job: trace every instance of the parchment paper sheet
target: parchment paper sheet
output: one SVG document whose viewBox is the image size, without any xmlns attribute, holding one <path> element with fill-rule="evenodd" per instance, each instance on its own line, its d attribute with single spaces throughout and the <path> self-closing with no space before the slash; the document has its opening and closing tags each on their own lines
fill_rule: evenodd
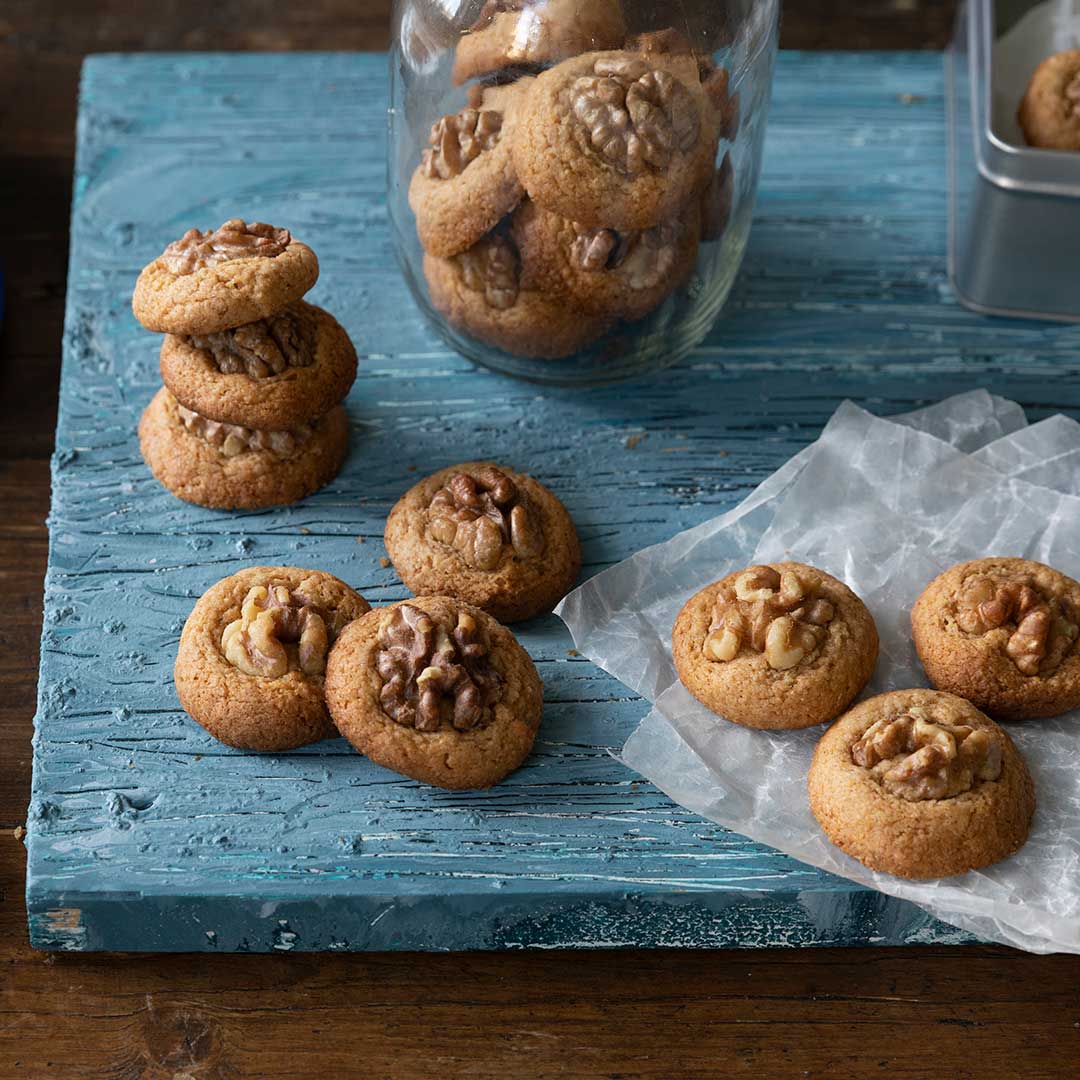
<svg viewBox="0 0 1080 1080">
<path fill-rule="evenodd" d="M 1031 837 L 1020 853 L 984 871 L 932 882 L 909 882 L 870 871 L 828 844 L 809 811 L 805 778 L 820 729 L 782 733 L 753 732 L 716 718 L 678 684 L 670 656 L 670 628 L 687 596 L 742 565 L 791 558 L 816 565 L 843 579 L 868 603 L 881 635 L 881 658 L 868 693 L 927 684 L 910 640 L 910 605 L 933 576 L 958 561 L 990 554 L 1032 557 L 1080 578 L 1080 425 L 1060 415 L 1028 427 L 1020 406 L 977 390 L 903 417 L 880 419 L 849 403 L 841 404 L 818 441 L 798 454 L 733 510 L 611 567 L 569 595 L 558 609 L 581 652 L 656 705 L 624 747 L 622 759 L 685 807 L 815 866 L 919 904 L 936 917 L 992 940 L 1039 952 L 1080 950 L 1080 715 L 1008 725 L 1035 778 L 1038 807 Z"/>
</svg>

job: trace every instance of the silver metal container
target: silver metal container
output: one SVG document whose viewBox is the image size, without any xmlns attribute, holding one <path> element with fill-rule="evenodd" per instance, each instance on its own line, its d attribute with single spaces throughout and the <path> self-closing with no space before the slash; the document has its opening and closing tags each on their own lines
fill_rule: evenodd
<svg viewBox="0 0 1080 1080">
<path fill-rule="evenodd" d="M 994 131 L 992 115 L 993 45 L 1006 23 L 1034 5 L 998 0 L 970 0 L 959 9 L 955 36 L 947 55 L 946 86 L 949 150 L 949 277 L 960 302 L 982 313 L 1080 322 L 1080 153 L 1036 149 L 1009 142 Z"/>
</svg>

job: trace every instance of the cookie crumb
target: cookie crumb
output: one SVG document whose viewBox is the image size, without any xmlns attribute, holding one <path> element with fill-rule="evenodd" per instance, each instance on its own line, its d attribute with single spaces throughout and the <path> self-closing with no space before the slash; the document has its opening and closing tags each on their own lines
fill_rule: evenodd
<svg viewBox="0 0 1080 1080">
<path fill-rule="evenodd" d="M 13 831 L 13 835 L 16 840 L 21 841 L 26 834 L 24 826 L 18 825 Z"/>
<path fill-rule="evenodd" d="M 299 530 L 302 534 L 306 535 L 310 535 L 311 531 L 309 527 L 301 526 Z"/>
<path fill-rule="evenodd" d="M 730 453 L 726 450 L 721 450 L 717 451 L 717 456 L 722 458 L 726 458 Z"/>
<path fill-rule="evenodd" d="M 629 435 L 625 440 L 625 444 L 626 448 L 632 450 L 642 441 L 648 437 L 648 432 L 642 432 Z"/>
<path fill-rule="evenodd" d="M 926 99 L 922 96 L 908 92 L 897 94 L 898 101 L 903 104 L 908 105 L 920 103 Z"/>
<path fill-rule="evenodd" d="M 380 565 L 384 568 L 389 568 L 391 564 L 389 559 L 385 557 L 380 557 L 379 561 Z"/>
<path fill-rule="evenodd" d="M 567 650 L 567 656 L 572 657 L 580 656 L 581 655 L 578 650 L 572 648 Z"/>
<path fill-rule="evenodd" d="M 203 755 L 199 754 L 194 756 L 194 762 L 198 762 L 202 760 Z"/>
<path fill-rule="evenodd" d="M 359 534 L 356 538 L 356 542 L 359 544 L 364 544 L 365 540 L 364 536 L 360 535 Z"/>
</svg>

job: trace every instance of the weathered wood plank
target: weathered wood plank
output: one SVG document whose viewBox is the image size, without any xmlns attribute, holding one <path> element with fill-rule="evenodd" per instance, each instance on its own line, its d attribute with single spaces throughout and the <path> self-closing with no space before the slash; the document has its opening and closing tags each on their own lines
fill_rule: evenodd
<svg viewBox="0 0 1080 1080">
<path fill-rule="evenodd" d="M 342 576 L 376 603 L 407 595 L 380 557 L 384 514 L 417 473 L 472 456 L 495 456 L 535 474 L 564 498 L 582 533 L 587 574 L 730 506 L 809 439 L 845 395 L 888 413 L 982 383 L 1042 411 L 1080 404 L 1077 329 L 984 321 L 957 308 L 945 287 L 943 130 L 939 57 L 784 55 L 780 67 L 764 185 L 747 262 L 726 317 L 687 364 L 654 379 L 590 392 L 541 389 L 487 374 L 446 351 L 421 322 L 393 265 L 383 200 L 384 60 L 378 57 L 126 56 L 93 58 L 84 77 L 35 756 L 28 893 L 33 942 L 46 948 L 253 949 L 840 943 L 963 939 L 911 908 L 856 889 L 685 813 L 611 757 L 645 710 L 618 682 L 567 652 L 570 641 L 555 618 L 537 619 L 520 633 L 545 677 L 547 708 L 536 755 L 505 784 L 489 793 L 438 793 L 378 769 L 337 741 L 276 757 L 235 754 L 215 743 L 179 711 L 169 676 L 178 633 L 195 597 L 220 576 L 253 561 L 320 565 Z M 324 272 L 313 298 L 335 312 L 358 342 L 362 371 L 349 401 L 354 450 L 340 479 L 296 508 L 253 514 L 221 514 L 181 505 L 153 481 L 139 459 L 134 424 L 156 385 L 156 340 L 134 324 L 127 302 L 137 269 L 181 229 L 238 213 L 286 223 L 318 249 Z"/>
</svg>

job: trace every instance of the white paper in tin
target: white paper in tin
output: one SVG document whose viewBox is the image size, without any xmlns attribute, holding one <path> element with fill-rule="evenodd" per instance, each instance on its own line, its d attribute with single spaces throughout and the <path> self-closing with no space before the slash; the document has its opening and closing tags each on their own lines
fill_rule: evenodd
<svg viewBox="0 0 1080 1080">
<path fill-rule="evenodd" d="M 1043 60 L 1055 53 L 1080 47 L 1080 0 L 1045 0 L 1029 11 L 994 43 L 991 103 L 992 127 L 997 135 L 1013 145 L 1026 146 L 1026 141 L 1017 118 L 1017 112 L 1033 73 Z"/>
<path fill-rule="evenodd" d="M 568 596 L 558 609 L 581 652 L 656 705 L 624 747 L 622 758 L 683 806 L 802 861 L 920 905 L 936 917 L 986 938 L 1038 952 L 1080 950 L 1080 715 L 1008 725 L 1035 778 L 1038 806 L 1031 837 L 1019 854 L 984 871 L 932 882 L 910 882 L 870 871 L 828 843 L 809 811 L 805 779 L 820 729 L 772 734 L 744 729 L 716 717 L 693 699 L 677 681 L 670 654 L 670 628 L 681 605 L 698 588 L 743 565 L 790 558 L 816 565 L 843 579 L 868 603 L 881 634 L 881 658 L 867 694 L 927 684 L 911 643 L 908 612 L 930 579 L 957 561 L 990 554 L 1032 557 L 1080 578 L 1080 425 L 1060 415 L 1027 427 L 1021 407 L 978 390 L 904 417 L 883 420 L 847 402 L 837 410 L 818 441 L 798 454 L 732 511 L 641 552 L 595 577 Z"/>
</svg>

